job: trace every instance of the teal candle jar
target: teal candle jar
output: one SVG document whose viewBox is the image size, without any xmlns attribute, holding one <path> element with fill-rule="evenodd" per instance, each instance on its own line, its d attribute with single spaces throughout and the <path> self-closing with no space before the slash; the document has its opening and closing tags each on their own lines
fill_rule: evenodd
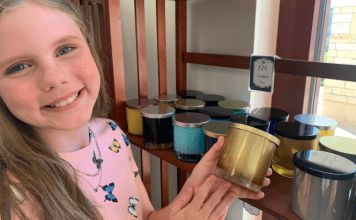
<svg viewBox="0 0 356 220">
<path fill-rule="evenodd" d="M 249 113 L 250 108 L 250 104 L 246 102 L 237 100 L 225 100 L 218 102 L 218 106 L 225 108 L 234 110 L 234 114 L 243 113 Z"/>
<path fill-rule="evenodd" d="M 174 148 L 174 154 L 176 158 L 182 161 L 189 162 L 199 162 L 205 153 L 204 140 L 204 136 L 203 125 L 210 121 L 210 117 L 207 115 L 199 113 L 193 113 L 187 112 L 174 115 L 172 119 L 173 121 Z"/>
</svg>

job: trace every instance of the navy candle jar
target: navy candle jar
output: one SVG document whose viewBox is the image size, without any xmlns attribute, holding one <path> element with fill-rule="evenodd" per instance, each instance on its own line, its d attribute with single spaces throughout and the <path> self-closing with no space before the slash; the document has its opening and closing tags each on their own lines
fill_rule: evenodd
<svg viewBox="0 0 356 220">
<path fill-rule="evenodd" d="M 218 106 L 218 102 L 225 100 L 225 97 L 221 96 L 222 95 L 205 94 L 203 95 L 196 96 L 198 97 L 196 98 L 205 102 L 205 106 L 207 107 L 212 106 Z"/>
<path fill-rule="evenodd" d="M 172 119 L 173 121 L 174 145 L 174 154 L 176 158 L 182 161 L 189 162 L 199 162 L 203 156 L 205 152 L 204 143 L 204 139 L 203 124 L 210 122 L 210 117 L 204 114 L 198 113 L 193 113 L 187 112 L 174 115 Z"/>
<path fill-rule="evenodd" d="M 179 95 L 184 99 L 196 99 L 197 96 L 202 95 L 203 95 L 203 93 L 199 91 L 193 90 L 181 90 L 183 91 L 179 91 L 178 94 Z"/>
<path fill-rule="evenodd" d="M 226 109 L 218 106 L 209 106 L 211 107 L 206 107 L 199 109 L 199 113 L 202 113 L 208 115 L 211 119 L 211 121 L 216 121 L 214 120 L 223 121 L 229 121 L 230 116 L 234 114 L 234 110 L 230 109 Z"/>
<path fill-rule="evenodd" d="M 289 117 L 289 113 L 286 111 L 281 109 L 275 108 L 264 107 L 260 108 L 257 108 L 252 110 L 251 113 L 255 114 L 259 117 L 270 121 L 270 124 L 268 132 L 269 134 L 274 135 L 273 127 L 275 123 L 280 122 L 287 122 Z"/>
<path fill-rule="evenodd" d="M 203 125 L 204 136 L 204 140 L 205 152 L 206 153 L 210 150 L 217 141 L 220 136 L 226 136 L 227 132 L 228 132 L 229 126 L 231 123 L 232 122 L 224 121 L 211 121 Z"/>
<path fill-rule="evenodd" d="M 268 132 L 269 127 L 270 123 L 268 120 L 265 120 L 260 118 L 256 115 L 249 113 L 239 113 L 231 116 L 230 119 L 231 122 L 243 124 L 254 127 L 258 129 L 263 131 Z"/>
<path fill-rule="evenodd" d="M 158 105 L 156 106 L 151 106 L 143 108 L 141 112 L 143 119 L 143 127 L 144 143 L 146 148 L 153 149 L 158 150 L 158 149 L 162 150 L 167 149 L 173 147 L 174 142 L 173 139 L 173 129 L 172 118 L 175 113 L 175 109 L 171 107 Z"/>
<path fill-rule="evenodd" d="M 176 114 L 188 112 L 193 112 L 198 113 L 200 109 L 205 107 L 205 102 L 201 100 L 193 99 L 181 99 L 174 102 L 174 105 L 176 109 Z"/>
<path fill-rule="evenodd" d="M 249 103 L 243 101 L 233 100 L 224 100 L 219 102 L 218 101 L 218 105 L 224 108 L 231 109 L 235 111 L 235 114 L 240 113 L 249 113 L 250 105 Z"/>
</svg>

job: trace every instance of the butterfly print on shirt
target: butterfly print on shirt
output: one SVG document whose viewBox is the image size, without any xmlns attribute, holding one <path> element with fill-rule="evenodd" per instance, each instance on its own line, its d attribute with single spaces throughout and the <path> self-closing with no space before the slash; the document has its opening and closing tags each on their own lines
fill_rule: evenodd
<svg viewBox="0 0 356 220">
<path fill-rule="evenodd" d="M 110 125 L 113 131 L 116 130 L 117 126 L 114 122 L 109 122 L 108 124 Z"/>
<path fill-rule="evenodd" d="M 114 195 L 113 196 L 112 192 L 114 188 L 114 183 L 110 183 L 109 185 L 104 185 L 106 186 L 101 187 L 104 191 L 108 193 L 105 197 L 105 198 L 104 202 L 108 200 L 108 201 L 117 202 L 118 202 L 118 201 Z"/>
<path fill-rule="evenodd" d="M 110 147 L 109 145 L 109 149 L 115 152 L 116 153 L 120 152 L 119 151 L 119 149 L 121 149 L 121 147 L 117 140 L 115 139 L 114 139 L 113 143 Z"/>
<path fill-rule="evenodd" d="M 132 215 L 137 218 L 137 212 L 135 207 L 136 207 L 139 201 L 138 199 L 131 197 L 129 199 L 130 206 L 128 208 L 128 212 Z"/>
</svg>

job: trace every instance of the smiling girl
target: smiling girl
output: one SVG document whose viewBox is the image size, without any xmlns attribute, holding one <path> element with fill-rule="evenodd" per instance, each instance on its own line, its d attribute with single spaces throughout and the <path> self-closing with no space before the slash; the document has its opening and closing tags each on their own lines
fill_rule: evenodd
<svg viewBox="0 0 356 220">
<path fill-rule="evenodd" d="M 223 143 L 222 137 L 197 165 L 181 191 L 172 203 L 161 210 L 154 210 L 138 172 L 136 164 L 133 158 L 130 144 L 126 136 L 114 121 L 106 118 L 112 104 L 106 90 L 103 69 L 87 28 L 87 21 L 76 7 L 68 0 L 0 0 L 0 194 L 0 219 L 77 219 L 191 219 L 224 219 L 229 205 L 236 198 L 260 199 L 265 195 L 261 192 L 257 194 L 230 183 L 213 175 L 217 159 Z M 269 179 L 265 178 L 264 186 L 269 185 Z M 272 174 L 270 169 L 266 175 Z"/>
</svg>

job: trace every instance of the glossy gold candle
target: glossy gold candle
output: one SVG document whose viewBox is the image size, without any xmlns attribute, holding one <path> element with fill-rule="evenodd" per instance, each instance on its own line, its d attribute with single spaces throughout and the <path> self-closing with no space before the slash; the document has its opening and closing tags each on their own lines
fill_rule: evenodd
<svg viewBox="0 0 356 220">
<path fill-rule="evenodd" d="M 285 177 L 292 178 L 294 173 L 293 157 L 295 153 L 299 151 L 308 150 L 317 150 L 319 144 L 318 139 L 320 132 L 316 127 L 309 125 L 301 123 L 295 122 L 282 122 L 274 124 L 274 135 L 280 140 L 280 144 L 278 148 L 275 152 L 272 161 L 272 167 L 275 172 Z"/>
<path fill-rule="evenodd" d="M 223 145 L 223 148 L 220 154 L 218 163 L 215 171 L 215 175 L 228 180 L 238 185 L 251 190 L 258 193 L 261 190 L 264 177 L 270 164 L 274 153 L 280 142 L 277 138 L 263 131 L 243 124 L 231 123 Z"/>
</svg>

